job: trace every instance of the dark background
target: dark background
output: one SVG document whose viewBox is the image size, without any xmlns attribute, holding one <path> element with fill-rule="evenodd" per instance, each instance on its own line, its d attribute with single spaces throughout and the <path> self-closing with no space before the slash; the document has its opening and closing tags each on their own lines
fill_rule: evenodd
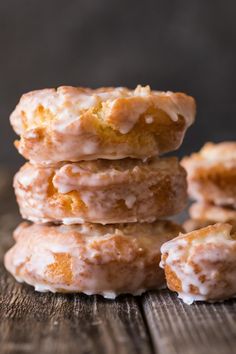
<svg viewBox="0 0 236 354">
<path fill-rule="evenodd" d="M 197 99 L 198 111 L 196 123 L 189 131 L 179 152 L 180 156 L 200 148 L 205 141 L 235 140 L 236 92 L 236 1 L 209 0 L 147 1 L 97 0 L 69 1 L 53 0 L 38 1 L 26 0 L 8 0 L 0 2 L 0 124 L 0 163 L 4 163 L 16 169 L 23 162 L 12 145 L 14 136 L 8 121 L 9 114 L 14 108 L 21 94 L 34 89 L 57 86 L 63 84 L 97 87 L 107 85 L 134 87 L 138 84 L 150 84 L 152 88 L 162 90 L 183 91 L 192 95 Z"/>
</svg>

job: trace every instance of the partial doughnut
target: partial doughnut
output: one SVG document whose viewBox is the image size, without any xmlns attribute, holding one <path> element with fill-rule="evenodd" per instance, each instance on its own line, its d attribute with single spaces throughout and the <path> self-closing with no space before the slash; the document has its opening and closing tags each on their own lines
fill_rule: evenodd
<svg viewBox="0 0 236 354">
<path fill-rule="evenodd" d="M 221 207 L 213 204 L 197 202 L 198 203 L 193 203 L 189 209 L 189 214 L 191 218 L 196 219 L 200 219 L 210 221 L 215 221 L 215 223 L 219 222 L 226 223 L 230 222 L 235 222 L 236 224 L 236 210 L 228 207 Z"/>
<path fill-rule="evenodd" d="M 219 301 L 236 296 L 236 233 L 231 231 L 233 227 L 229 224 L 219 223 L 185 234 L 181 234 L 176 238 L 164 244 L 161 248 L 162 258 L 161 265 L 164 269 L 168 287 L 170 290 L 178 292 L 180 298 L 185 302 L 190 304 L 194 301 Z"/>
<path fill-rule="evenodd" d="M 192 232 L 192 231 L 200 229 L 210 225 L 212 225 L 216 223 L 216 221 L 213 221 L 201 219 L 194 219 L 190 218 L 186 220 L 185 220 L 182 225 L 186 233 Z"/>
<path fill-rule="evenodd" d="M 15 244 L 5 255 L 4 263 L 8 271 L 20 282 L 25 282 L 35 287 L 36 291 L 43 292 L 47 291 L 56 292 L 82 292 L 89 295 L 99 294 L 107 298 L 114 298 L 121 293 L 130 293 L 137 296 L 149 289 L 157 289 L 164 285 L 164 272 L 158 265 L 160 261 L 160 247 L 166 241 L 174 237 L 181 231 L 181 227 L 169 221 L 159 221 L 152 224 L 140 224 L 112 225 L 106 226 L 91 224 L 64 226 L 31 224 L 24 222 L 14 231 Z"/>
<path fill-rule="evenodd" d="M 183 227 L 187 233 L 213 224 L 221 222 L 222 223 L 230 223 L 235 229 L 236 225 L 236 210 L 228 207 L 222 207 L 207 203 L 200 202 L 196 202 L 191 205 L 189 209 L 190 218 L 183 223 Z"/>
<path fill-rule="evenodd" d="M 197 153 L 193 154 L 189 157 L 186 157 L 180 162 L 187 171 L 188 189 L 190 196 L 198 201 L 212 203 L 221 206 L 227 206 L 236 208 L 236 142 L 225 142 L 217 144 L 208 143 Z"/>
<path fill-rule="evenodd" d="M 51 167 L 42 167 L 26 163 L 14 177 L 14 186 L 16 195 L 22 217 L 37 223 L 51 222 L 69 224 L 88 222 L 104 224 L 126 222 L 152 222 L 159 218 L 175 214 L 183 210 L 186 204 L 187 194 L 186 173 L 176 158 L 157 158 L 143 162 L 135 159 L 86 161 L 75 163 L 66 163 Z"/>
<path fill-rule="evenodd" d="M 19 152 L 33 163 L 42 164 L 50 164 L 65 161 L 73 162 L 83 160 L 92 160 L 100 158 L 109 159 L 118 159 L 130 157 L 143 159 L 177 149 L 181 144 L 187 129 L 194 121 L 196 108 L 194 98 L 181 93 L 151 91 L 149 86 L 144 87 L 138 86 L 134 91 L 123 87 L 94 89 L 75 87 L 63 86 L 56 89 L 47 89 L 30 92 L 23 95 L 11 116 L 10 121 L 16 133 L 20 135 L 20 141 L 15 142 Z"/>
</svg>

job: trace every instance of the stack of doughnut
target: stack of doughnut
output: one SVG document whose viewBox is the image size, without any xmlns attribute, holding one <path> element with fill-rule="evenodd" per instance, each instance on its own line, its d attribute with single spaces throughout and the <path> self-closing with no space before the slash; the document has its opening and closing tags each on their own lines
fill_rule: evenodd
<svg viewBox="0 0 236 354">
<path fill-rule="evenodd" d="M 185 222 L 184 226 L 187 231 L 192 231 L 199 228 L 219 222 L 225 222 L 236 226 L 236 142 L 223 142 L 218 144 L 210 143 L 206 143 L 200 151 L 184 158 L 181 163 L 187 172 L 188 190 L 190 197 L 195 201 L 189 209 L 190 219 Z"/>
<path fill-rule="evenodd" d="M 134 90 L 123 88 L 110 88 L 90 89 L 63 86 L 56 89 L 47 89 L 31 92 L 23 95 L 10 118 L 11 124 L 20 138 L 15 144 L 20 154 L 29 160 L 19 171 L 14 178 L 14 188 L 22 217 L 28 221 L 19 225 L 14 233 L 15 245 L 5 254 L 5 265 L 9 272 L 20 282 L 25 282 L 35 287 L 36 291 L 69 292 L 82 292 L 88 294 L 99 294 L 108 298 L 113 298 L 122 293 L 140 294 L 149 289 L 157 289 L 164 285 L 164 271 L 158 267 L 161 257 L 160 248 L 162 244 L 178 235 L 182 228 L 173 222 L 163 219 L 181 212 L 185 206 L 187 197 L 186 172 L 175 157 L 158 157 L 163 154 L 177 149 L 181 144 L 187 129 L 194 121 L 195 113 L 195 103 L 193 98 L 181 93 L 151 91 L 150 87 L 139 86 Z"/>
<path fill-rule="evenodd" d="M 195 301 L 219 301 L 236 296 L 236 142 L 224 142 L 218 144 L 208 143 L 197 153 L 183 159 L 181 163 L 187 171 L 188 188 L 189 194 L 196 201 L 190 208 L 189 212 L 191 218 L 184 223 L 186 234 L 182 234 L 161 246 L 162 257 L 161 266 L 164 268 L 168 287 L 172 290 L 178 292 L 183 301 L 189 304 Z"/>
</svg>

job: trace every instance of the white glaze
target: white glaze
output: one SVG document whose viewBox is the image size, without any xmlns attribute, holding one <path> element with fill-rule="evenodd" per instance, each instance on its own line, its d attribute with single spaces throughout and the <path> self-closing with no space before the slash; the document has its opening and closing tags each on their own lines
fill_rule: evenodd
<svg viewBox="0 0 236 354">
<path fill-rule="evenodd" d="M 218 144 L 210 143 L 206 143 L 199 153 L 200 153 L 201 158 L 205 159 L 209 162 L 221 162 L 226 163 L 230 161 L 236 163 L 236 143 L 234 142 L 223 142 Z"/>
<path fill-rule="evenodd" d="M 181 143 L 186 130 L 193 122 L 195 114 L 195 105 L 193 100 L 185 95 L 166 92 L 151 91 L 149 86 L 143 87 L 139 86 L 134 90 L 129 90 L 125 88 L 107 89 L 98 91 L 69 87 L 60 87 L 56 90 L 50 89 L 35 91 L 23 95 L 19 103 L 10 118 L 11 123 L 16 131 L 21 137 L 18 147 L 19 152 L 33 163 L 47 164 L 64 161 L 93 160 L 97 158 L 117 159 L 126 157 L 147 158 L 177 148 Z M 105 142 L 96 127 L 112 129 L 123 134 L 129 133 L 134 127 L 140 118 L 150 107 L 162 110 L 167 113 L 174 122 L 178 120 L 180 115 L 184 118 L 185 124 L 172 143 L 159 151 L 160 142 L 156 140 L 155 131 L 151 132 L 149 142 L 138 149 L 132 146 L 132 142 L 124 142 L 117 144 L 109 140 L 109 135 Z M 154 118 L 147 113 L 145 118 L 148 125 L 154 122 Z M 127 104 L 128 109 L 121 109 Z"/>
<path fill-rule="evenodd" d="M 161 252 L 163 255 L 167 255 L 167 259 L 161 261 L 160 265 L 163 269 L 167 264 L 181 282 L 182 289 L 178 296 L 189 305 L 195 301 L 217 301 L 231 297 L 236 294 L 236 241 L 231 237 L 230 232 L 232 227 L 227 224 L 217 224 L 207 228 L 184 235 L 182 235 L 162 245 Z M 196 295 L 190 290 L 193 285 L 197 291 Z M 222 267 L 224 264 L 226 269 L 222 274 Z M 209 229 L 209 233 L 204 231 Z M 196 264 L 199 268 L 196 270 Z"/>
<path fill-rule="evenodd" d="M 149 96 L 152 94 L 156 106 L 161 109 L 169 115 L 173 121 L 178 120 L 178 115 L 183 115 L 186 119 L 187 124 L 190 125 L 193 120 L 192 109 L 190 113 L 189 106 L 179 103 L 172 92 L 166 92 L 151 91 L 149 86 L 143 87 L 139 85 L 135 90 L 128 90 L 125 88 L 115 88 L 111 91 L 81 93 L 76 88 L 68 87 L 60 87 L 56 90 L 52 89 L 47 89 L 39 91 L 34 91 L 27 94 L 23 95 L 18 106 L 11 116 L 11 121 L 18 134 L 22 133 L 23 127 L 17 117 L 23 110 L 27 115 L 27 120 L 31 125 L 32 129 L 34 121 L 37 126 L 37 121 L 35 121 L 35 112 L 39 105 L 50 111 L 57 119 L 52 123 L 61 131 L 75 121 L 79 119 L 81 112 L 97 106 L 101 103 L 106 102 L 112 111 L 112 106 L 120 98 L 126 98 L 131 99 L 137 97 L 142 98 L 139 105 L 136 106 L 130 117 L 126 126 L 122 123 L 119 127 L 120 132 L 125 134 L 131 130 L 139 117 L 140 114 L 144 113 L 148 105 Z M 70 103 L 68 109 L 68 102 Z"/>
<path fill-rule="evenodd" d="M 154 122 L 154 118 L 152 116 L 148 115 L 145 117 L 145 122 L 148 124 L 152 124 Z"/>
<path fill-rule="evenodd" d="M 18 280 L 27 282 L 35 287 L 36 291 L 69 292 L 83 292 L 89 294 L 100 294 L 108 298 L 113 298 L 122 293 L 140 294 L 149 288 L 157 289 L 163 285 L 163 273 L 152 260 L 160 258 L 160 248 L 161 244 L 175 235 L 178 229 L 173 227 L 170 223 L 160 221 L 153 224 L 104 226 L 88 224 L 69 226 L 50 226 L 21 224 L 15 232 L 16 245 L 5 255 L 5 266 Z M 72 280 L 65 281 L 63 275 L 59 271 L 54 275 L 50 275 L 48 267 L 57 263 L 56 254 L 61 255 L 66 254 L 70 262 L 66 267 L 65 275 L 70 269 L 72 273 Z M 114 261 L 114 274 L 111 278 L 113 263 Z M 149 267 L 153 264 L 153 269 Z"/>
<path fill-rule="evenodd" d="M 48 168 L 41 168 L 27 163 L 15 176 L 14 185 L 21 213 L 23 217 L 37 223 L 44 222 L 62 222 L 66 224 L 81 223 L 85 221 L 102 223 L 133 222 L 152 222 L 158 218 L 177 213 L 184 208 L 186 200 L 186 183 L 185 174 L 175 158 L 163 158 L 144 163 L 134 160 L 125 160 L 107 163 L 99 161 L 80 163 L 63 164 Z M 72 192 L 79 193 L 70 197 L 71 208 L 65 208 L 61 202 L 66 194 Z M 156 193 L 165 193 L 168 202 L 164 207 L 158 201 Z M 50 195 L 49 190 L 49 180 L 52 180 L 52 185 L 55 189 Z M 168 190 L 163 184 L 167 177 L 170 182 Z M 73 208 L 77 200 L 84 204 L 80 206 Z M 158 191 L 153 193 L 153 187 L 157 187 L 162 186 Z"/>
<path fill-rule="evenodd" d="M 236 209 L 236 189 L 234 186 L 233 179 L 235 175 L 236 163 L 236 142 L 224 142 L 218 144 L 206 143 L 200 151 L 184 158 L 181 163 L 186 170 L 188 175 L 188 191 L 190 196 L 194 199 L 202 203 L 205 202 L 213 203 L 217 206 L 227 206 Z M 220 182 L 231 176 L 232 183 L 229 178 L 228 185 Z M 212 220 L 220 221 L 216 219 Z"/>
<path fill-rule="evenodd" d="M 134 206 L 134 205 L 136 201 L 136 199 L 137 199 L 135 195 L 129 194 L 131 195 L 128 195 L 125 199 L 125 203 L 129 210 L 130 209 Z"/>
<path fill-rule="evenodd" d="M 229 222 L 236 221 L 236 210 L 231 208 L 223 207 L 211 204 L 205 203 L 197 202 L 192 204 L 189 210 L 189 214 L 192 219 L 207 220 L 205 221 L 214 222 Z"/>
</svg>

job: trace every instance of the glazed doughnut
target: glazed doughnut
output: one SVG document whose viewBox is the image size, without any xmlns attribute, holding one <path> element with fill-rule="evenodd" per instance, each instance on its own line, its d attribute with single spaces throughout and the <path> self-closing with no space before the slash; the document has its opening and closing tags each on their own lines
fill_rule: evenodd
<svg viewBox="0 0 236 354">
<path fill-rule="evenodd" d="M 200 219 L 210 221 L 215 221 L 214 223 L 220 222 L 224 223 L 228 223 L 235 222 L 236 224 L 236 210 L 228 207 L 222 207 L 207 203 L 206 203 L 196 202 L 198 203 L 193 203 L 189 209 L 189 213 L 191 218 L 196 219 Z"/>
<path fill-rule="evenodd" d="M 20 282 L 25 282 L 35 287 L 36 291 L 67 292 L 82 292 L 89 295 L 100 294 L 107 298 L 113 298 L 122 293 L 140 294 L 148 289 L 157 289 L 164 284 L 164 271 L 158 267 L 160 260 L 160 246 L 166 241 L 177 235 L 181 229 L 181 227 L 169 221 L 159 221 L 152 224 L 129 224 L 104 226 L 95 224 L 89 224 L 65 226 L 31 224 L 24 222 L 14 231 L 15 245 L 6 253 L 4 262 L 8 271 Z"/>
<path fill-rule="evenodd" d="M 194 219 L 190 218 L 185 221 L 184 221 L 183 225 L 182 225 L 186 233 L 192 232 L 192 231 L 201 229 L 207 226 L 212 225 L 216 223 L 216 221 L 213 221 L 201 219 Z"/>
<path fill-rule="evenodd" d="M 150 87 L 137 86 L 136 90 L 131 90 L 122 87 L 93 89 L 76 87 L 63 86 L 56 89 L 47 89 L 30 92 L 22 96 L 10 118 L 11 123 L 16 133 L 20 135 L 20 141 L 15 142 L 19 152 L 33 163 L 42 164 L 52 164 L 63 161 L 73 162 L 83 160 L 94 160 L 99 158 L 110 159 L 118 159 L 130 157 L 143 159 L 177 149 L 182 142 L 186 130 L 194 121 L 196 106 L 193 98 L 181 93 L 151 91 Z"/>
<path fill-rule="evenodd" d="M 88 222 L 104 224 L 126 222 L 153 222 L 158 218 L 172 215 L 182 211 L 186 204 L 187 194 L 186 173 L 176 158 L 157 158 L 144 162 L 133 159 L 84 161 L 76 163 L 66 163 L 55 166 L 42 167 L 26 163 L 14 177 L 14 187 L 22 217 L 37 223 L 51 222 L 69 224 Z"/>
<path fill-rule="evenodd" d="M 228 206 L 236 208 L 236 142 L 224 142 L 218 144 L 208 143 L 201 149 L 199 153 L 192 154 L 190 157 L 185 157 L 181 163 L 186 170 L 187 170 L 188 188 L 190 196 L 198 201 L 203 201 L 222 206 Z"/>
<path fill-rule="evenodd" d="M 191 205 L 189 209 L 190 218 L 184 222 L 183 227 L 187 233 L 188 232 L 202 228 L 219 222 L 224 223 L 230 223 L 235 229 L 236 225 L 236 210 L 228 207 L 222 207 L 207 203 L 197 202 Z"/>
<path fill-rule="evenodd" d="M 168 287 L 170 290 L 178 292 L 180 298 L 186 303 L 190 304 L 194 301 L 218 301 L 230 298 L 236 296 L 236 234 L 231 231 L 233 227 L 229 224 L 220 223 L 186 234 L 180 234 L 180 236 L 164 244 L 161 248 L 162 258 L 161 265 L 164 269 Z"/>
</svg>

